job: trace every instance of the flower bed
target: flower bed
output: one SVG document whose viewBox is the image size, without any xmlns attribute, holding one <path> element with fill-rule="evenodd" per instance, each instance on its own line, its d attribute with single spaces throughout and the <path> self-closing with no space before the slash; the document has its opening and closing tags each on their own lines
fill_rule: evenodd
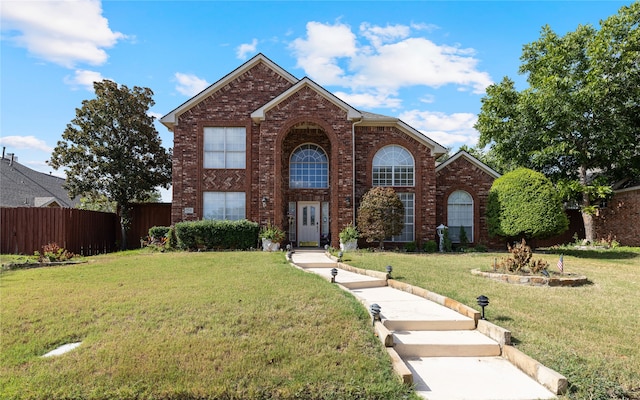
<svg viewBox="0 0 640 400">
<path fill-rule="evenodd" d="M 533 286 L 568 287 L 581 286 L 587 284 L 589 282 L 586 276 L 568 273 L 569 274 L 553 274 L 548 277 L 541 275 L 513 274 L 494 272 L 481 271 L 480 269 L 475 269 L 470 271 L 474 275 L 512 284 L 527 285 Z"/>
</svg>

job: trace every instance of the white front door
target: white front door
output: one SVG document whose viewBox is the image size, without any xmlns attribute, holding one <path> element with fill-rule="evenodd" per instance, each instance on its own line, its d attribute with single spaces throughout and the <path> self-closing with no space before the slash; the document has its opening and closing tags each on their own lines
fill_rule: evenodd
<svg viewBox="0 0 640 400">
<path fill-rule="evenodd" d="M 297 228 L 298 232 L 298 246 L 310 246 L 317 247 L 319 246 L 320 232 L 320 202 L 298 202 L 298 224 Z"/>
</svg>

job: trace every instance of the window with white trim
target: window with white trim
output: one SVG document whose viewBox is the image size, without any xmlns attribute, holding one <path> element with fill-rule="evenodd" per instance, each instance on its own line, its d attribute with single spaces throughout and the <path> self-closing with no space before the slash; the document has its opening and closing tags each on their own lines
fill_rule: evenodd
<svg viewBox="0 0 640 400">
<path fill-rule="evenodd" d="M 414 158 L 405 148 L 395 145 L 391 145 L 382 148 L 374 156 L 373 161 L 372 182 L 373 186 L 403 186 L 405 187 L 414 186 Z"/>
<path fill-rule="evenodd" d="M 329 168 L 328 157 L 322 148 L 314 144 L 303 144 L 293 151 L 290 159 L 289 170 L 290 188 L 329 188 L 328 172 Z"/>
<path fill-rule="evenodd" d="M 457 190 L 450 194 L 447 201 L 447 219 L 448 233 L 450 240 L 454 243 L 460 243 L 460 238 L 461 228 L 464 230 L 469 243 L 473 243 L 473 224 L 474 220 L 473 211 L 473 199 L 471 195 L 465 191 Z"/>
<path fill-rule="evenodd" d="M 414 193 L 397 193 L 402 202 L 404 206 L 404 225 L 403 230 L 401 234 L 392 237 L 392 242 L 413 242 L 415 237 L 414 233 L 415 219 L 415 203 L 414 199 L 415 197 Z"/>
<path fill-rule="evenodd" d="M 203 192 L 203 219 L 220 220 L 241 220 L 246 218 L 246 196 L 245 192 Z"/>
<path fill-rule="evenodd" d="M 204 168 L 213 169 L 246 169 L 246 127 L 204 127 Z"/>
</svg>

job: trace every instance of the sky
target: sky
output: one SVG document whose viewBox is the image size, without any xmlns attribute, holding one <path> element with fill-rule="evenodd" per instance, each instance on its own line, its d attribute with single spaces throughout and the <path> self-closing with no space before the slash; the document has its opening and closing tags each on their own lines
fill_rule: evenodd
<svg viewBox="0 0 640 400">
<path fill-rule="evenodd" d="M 486 87 L 507 76 L 514 80 L 519 91 L 527 87 L 526 77 L 518 74 L 523 45 L 536 41 L 544 24 L 561 36 L 583 24 L 599 27 L 599 23 L 632 1 L 286 1 L 107 1 L 89 0 L 63 1 L 1 0 L 0 7 L 0 145 L 30 168 L 64 177 L 64 170 L 53 170 L 46 162 L 83 100 L 95 98 L 92 82 L 110 79 L 121 85 L 147 87 L 153 91 L 155 104 L 149 112 L 159 119 L 257 54 L 262 53 L 297 78 L 308 77 L 357 109 L 399 118 L 454 152 L 462 145 L 475 146 L 479 135 L 474 128 Z M 156 128 L 165 148 L 173 145 L 172 133 L 156 120 Z M 171 201 L 170 190 L 162 192 L 163 201 Z"/>
</svg>

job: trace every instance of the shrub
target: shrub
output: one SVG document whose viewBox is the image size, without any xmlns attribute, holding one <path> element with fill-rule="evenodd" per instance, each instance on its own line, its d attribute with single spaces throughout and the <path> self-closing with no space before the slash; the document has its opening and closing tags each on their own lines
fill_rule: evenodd
<svg viewBox="0 0 640 400">
<path fill-rule="evenodd" d="M 340 241 L 343 243 L 347 243 L 349 241 L 353 240 L 357 240 L 359 237 L 359 233 L 356 227 L 355 227 L 350 223 L 344 228 L 343 228 L 339 234 Z"/>
<path fill-rule="evenodd" d="M 415 252 L 417 248 L 417 246 L 416 242 L 409 242 L 404 244 L 404 250 L 408 252 Z"/>
<path fill-rule="evenodd" d="M 41 247 L 41 252 L 36 251 L 34 254 L 37 257 L 39 262 L 59 262 L 66 261 L 74 257 L 74 254 L 68 251 L 61 247 L 56 243 L 50 243 Z"/>
<path fill-rule="evenodd" d="M 423 251 L 427 253 L 433 253 L 437 251 L 438 249 L 438 244 L 433 240 L 428 240 L 430 241 L 426 241 L 423 245 Z"/>
<path fill-rule="evenodd" d="M 495 180 L 490 190 L 487 207 L 487 211 L 489 234 L 512 238 L 543 238 L 564 232 L 568 227 L 568 220 L 557 192 L 550 180 L 540 173 L 526 168 L 519 168 Z"/>
<path fill-rule="evenodd" d="M 175 232 L 178 248 L 190 250 L 214 250 L 237 249 L 244 250 L 252 248 L 257 242 L 259 227 L 257 223 L 244 220 L 236 221 L 214 220 L 203 220 L 199 221 L 181 222 L 175 225 Z"/>
<path fill-rule="evenodd" d="M 451 252 L 453 248 L 453 245 L 451 240 L 449 236 L 448 229 L 444 229 L 443 238 L 443 250 L 446 252 Z"/>
<path fill-rule="evenodd" d="M 149 229 L 148 235 L 153 239 L 160 240 L 158 239 L 164 238 L 171 228 L 170 227 L 162 226 L 154 226 Z"/>
<path fill-rule="evenodd" d="M 520 273 L 524 273 L 528 272 L 535 273 L 540 273 L 544 270 L 546 270 L 549 264 L 545 261 L 541 259 L 537 260 L 532 260 L 532 252 L 530 246 L 527 245 L 524 239 L 519 243 L 517 243 L 513 246 L 507 245 L 508 249 L 511 254 L 510 258 L 503 259 L 498 263 L 497 267 L 505 272 Z"/>
<path fill-rule="evenodd" d="M 274 243 L 280 243 L 284 240 L 285 236 L 285 232 L 277 226 L 269 224 L 261 229 L 259 235 L 260 238 L 271 240 Z"/>
<path fill-rule="evenodd" d="M 464 249 L 469 246 L 469 241 L 466 232 L 466 230 L 461 225 L 459 235 L 459 239 L 460 243 L 459 243 L 461 248 Z"/>
</svg>

